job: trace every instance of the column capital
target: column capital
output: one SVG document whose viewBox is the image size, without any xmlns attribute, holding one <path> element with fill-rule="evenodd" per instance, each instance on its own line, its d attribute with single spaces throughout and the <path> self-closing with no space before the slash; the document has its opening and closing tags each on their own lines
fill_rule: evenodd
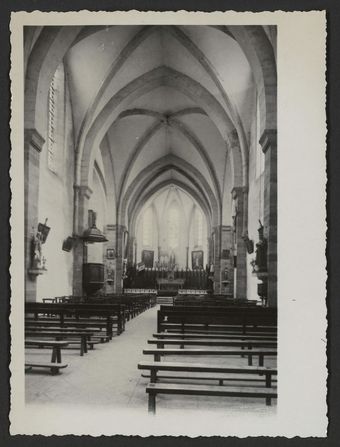
<svg viewBox="0 0 340 447">
<path fill-rule="evenodd" d="M 74 185 L 74 189 L 79 195 L 87 198 L 88 199 L 90 198 L 93 192 L 91 188 L 89 186 L 85 185 Z"/>
<path fill-rule="evenodd" d="M 39 132 L 35 129 L 25 129 L 24 132 L 24 140 L 25 144 L 28 144 L 38 152 L 40 153 L 42 150 L 44 143 L 45 145 L 45 140 Z"/>
<path fill-rule="evenodd" d="M 232 197 L 234 199 L 235 199 L 240 196 L 240 195 L 248 192 L 248 188 L 245 186 L 235 186 L 237 187 L 233 187 L 231 191 Z"/>
<path fill-rule="evenodd" d="M 275 147 L 276 149 L 277 143 L 277 130 L 275 129 L 265 129 L 261 136 L 259 140 L 263 152 L 266 153 L 269 147 Z"/>
</svg>

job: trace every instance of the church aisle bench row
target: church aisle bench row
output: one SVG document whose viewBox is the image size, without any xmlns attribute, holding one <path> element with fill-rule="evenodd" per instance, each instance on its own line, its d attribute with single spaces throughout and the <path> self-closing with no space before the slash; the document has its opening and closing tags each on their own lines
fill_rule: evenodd
<svg viewBox="0 0 340 447">
<path fill-rule="evenodd" d="M 219 333 L 221 334 L 238 333 L 247 335 L 256 333 L 260 335 L 269 334 L 267 333 L 276 334 L 277 332 L 277 326 L 269 326 L 239 325 L 219 324 L 199 323 L 201 324 L 185 323 L 175 323 L 161 322 L 158 326 L 158 334 L 165 331 L 170 332 L 193 333 L 203 333 L 210 334 Z"/>
<path fill-rule="evenodd" d="M 78 320 L 83 317 L 89 318 L 90 317 L 99 317 L 106 318 L 107 324 L 107 335 L 112 335 L 112 329 L 113 317 L 116 317 L 117 325 L 117 333 L 120 334 L 125 330 L 125 310 L 123 305 L 117 304 L 88 304 L 64 303 L 60 304 L 48 303 L 25 303 L 25 313 L 34 315 L 35 319 L 38 319 L 39 315 L 57 315 L 63 325 L 65 319 L 72 317 Z"/>
<path fill-rule="evenodd" d="M 93 350 L 93 346 L 96 342 L 90 339 L 93 333 L 88 331 L 74 332 L 65 332 L 61 333 L 57 331 L 33 331 L 25 330 L 25 337 L 53 338 L 58 341 L 65 340 L 65 339 L 74 338 L 79 339 L 80 349 L 80 355 L 82 356 L 89 351 L 87 349 L 88 345 Z M 69 345 L 73 341 L 67 340 L 67 344 Z"/>
<path fill-rule="evenodd" d="M 161 348 L 149 349 L 147 348 L 142 351 L 144 355 L 154 355 L 154 361 L 160 361 L 161 357 L 170 355 L 173 356 L 245 356 L 245 354 L 248 358 L 248 364 L 250 367 L 253 363 L 253 358 L 254 356 L 259 358 L 258 365 L 263 366 L 265 357 L 277 357 L 277 350 L 265 350 L 253 349 L 245 351 L 244 350 L 210 349 L 177 349 Z"/>
<path fill-rule="evenodd" d="M 161 377 L 157 376 L 158 371 L 186 372 L 203 373 L 215 373 L 260 375 L 266 378 L 261 382 L 267 387 L 272 387 L 272 376 L 277 374 L 277 369 L 265 367 L 243 366 L 234 367 L 230 366 L 208 364 L 204 363 L 193 363 L 171 362 L 151 362 L 143 361 L 138 363 L 138 369 L 150 371 L 151 383 L 155 383 Z M 228 377 L 218 377 L 219 383 L 222 386 L 224 381 L 228 381 Z M 191 381 L 192 377 L 184 377 Z M 199 379 L 200 377 L 196 375 L 195 379 Z M 177 376 L 172 376 L 173 380 Z M 212 381 L 213 377 L 210 378 Z"/>
<path fill-rule="evenodd" d="M 266 402 L 266 405 L 271 405 L 271 398 L 277 398 L 277 391 L 275 388 L 245 387 L 232 387 L 213 385 L 191 385 L 173 384 L 151 383 L 146 386 L 146 391 L 149 395 L 148 402 L 148 409 L 150 413 L 155 414 L 156 412 L 156 398 L 157 394 L 182 395 L 210 396 L 231 397 L 254 398 L 264 398 Z"/>
<path fill-rule="evenodd" d="M 226 334 L 196 333 L 194 334 L 186 333 L 161 332 L 163 333 L 154 333 L 153 337 L 160 339 L 168 338 L 169 339 L 203 339 L 223 339 L 230 340 L 234 339 L 245 340 L 269 340 L 276 341 L 277 338 L 275 334 L 266 333 L 262 334 L 250 335 L 245 335 L 241 333 Z"/>
<path fill-rule="evenodd" d="M 149 339 L 147 344 L 156 344 L 158 348 L 164 348 L 165 345 L 196 346 L 225 347 L 233 347 L 248 348 L 249 350 L 255 348 L 277 348 L 277 342 L 268 340 L 230 340 L 198 339 L 194 340 L 190 339 L 165 339 Z"/>
<path fill-rule="evenodd" d="M 83 333 L 93 334 L 89 341 L 93 341 L 97 340 L 102 343 L 107 342 L 111 339 L 103 333 L 102 333 L 101 329 L 94 328 L 90 329 L 83 328 L 83 329 L 68 327 L 67 328 L 54 325 L 55 326 L 42 326 L 31 324 L 25 323 L 25 329 L 26 331 L 42 333 L 47 332 L 53 332 L 62 334 L 69 333 L 80 333 L 85 332 Z"/>
</svg>

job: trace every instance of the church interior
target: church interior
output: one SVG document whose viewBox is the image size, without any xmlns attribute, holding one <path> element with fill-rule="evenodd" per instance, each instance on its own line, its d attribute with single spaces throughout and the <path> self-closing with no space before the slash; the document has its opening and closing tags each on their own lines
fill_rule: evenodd
<svg viewBox="0 0 340 447">
<path fill-rule="evenodd" d="M 274 411 L 277 397 L 277 116 L 276 26 L 221 26 L 115 25 L 111 26 L 26 26 L 24 30 L 24 138 L 25 362 L 26 402 L 46 404 L 53 402 L 120 406 L 152 413 L 179 409 L 215 411 Z"/>
</svg>

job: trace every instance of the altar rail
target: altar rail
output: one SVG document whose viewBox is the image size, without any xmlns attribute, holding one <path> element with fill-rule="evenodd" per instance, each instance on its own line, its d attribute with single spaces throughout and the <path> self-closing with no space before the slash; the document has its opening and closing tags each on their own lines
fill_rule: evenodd
<svg viewBox="0 0 340 447">
<path fill-rule="evenodd" d="M 124 294 L 148 294 L 157 295 L 157 290 L 155 289 L 150 289 L 132 288 L 127 288 L 125 289 L 124 290 Z"/>
</svg>

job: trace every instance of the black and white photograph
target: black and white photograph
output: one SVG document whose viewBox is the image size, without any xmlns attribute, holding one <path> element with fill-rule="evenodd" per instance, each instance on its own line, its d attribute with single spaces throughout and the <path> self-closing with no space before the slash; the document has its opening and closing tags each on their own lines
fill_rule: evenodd
<svg viewBox="0 0 340 447">
<path fill-rule="evenodd" d="M 12 429 L 15 434 L 100 434 L 265 436 L 325 433 L 327 423 L 325 345 L 320 341 L 326 329 L 325 304 L 324 240 L 315 239 L 313 230 L 324 218 L 322 207 L 325 173 L 319 161 L 325 154 L 325 147 L 309 145 L 311 137 L 324 141 L 324 16 L 321 12 L 289 19 L 283 13 L 267 14 L 198 14 L 160 13 L 153 18 L 151 14 L 41 13 L 13 13 L 12 26 L 12 88 L 13 132 L 13 231 L 18 237 L 13 246 L 13 276 L 21 279 L 12 288 L 13 343 L 12 348 Z M 303 216 L 299 176 L 306 149 L 298 139 L 291 144 L 291 109 L 303 120 L 297 86 L 302 86 L 301 73 L 309 72 L 310 79 L 320 82 L 305 108 L 321 113 L 321 126 L 309 131 L 301 124 L 311 156 L 309 173 L 320 190 L 320 213 L 308 229 L 300 227 L 313 221 L 308 210 Z M 294 242 L 303 239 L 319 255 L 321 275 L 311 275 L 308 292 L 304 291 L 305 276 L 298 280 L 298 261 L 309 252 Z M 311 351 L 301 351 L 289 337 L 309 337 L 311 324 L 316 335 L 309 366 L 303 363 Z M 316 47 L 306 51 L 299 39 L 294 51 L 288 36 L 315 30 Z M 307 423 L 302 410 L 296 419 L 285 411 L 291 395 L 312 413 Z M 313 291 L 321 294 L 319 304 L 309 303 L 310 315 L 300 313 L 305 297 L 312 298 Z M 278 91 L 292 80 L 292 97 L 278 102 Z M 309 394 L 300 381 L 309 374 L 313 391 Z M 123 420 L 120 424 L 111 421 L 119 411 Z M 305 69 L 295 62 L 304 53 Z M 137 420 L 133 427 L 128 422 L 130 416 Z M 301 336 L 301 320 L 305 321 L 305 331 Z"/>
</svg>

